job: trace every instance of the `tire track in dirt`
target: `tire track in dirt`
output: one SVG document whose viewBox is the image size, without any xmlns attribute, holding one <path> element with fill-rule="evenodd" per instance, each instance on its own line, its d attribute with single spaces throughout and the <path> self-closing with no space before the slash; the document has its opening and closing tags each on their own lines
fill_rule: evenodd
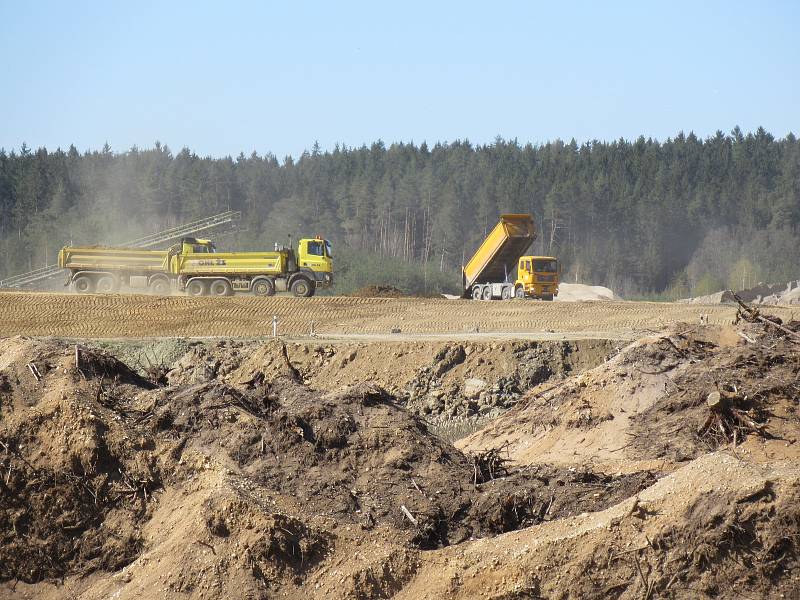
<svg viewBox="0 0 800 600">
<path fill-rule="evenodd" d="M 288 297 L 259 298 L 246 296 L 227 298 L 156 297 L 136 295 L 82 295 L 30 292 L 0 292 L 0 335 L 103 337 L 232 336 L 271 336 L 273 314 L 278 317 L 280 334 L 307 335 L 312 323 L 319 334 L 389 334 L 394 327 L 406 334 L 464 334 L 479 331 L 483 333 L 604 332 L 635 337 L 637 333 L 678 321 L 697 323 L 701 314 L 708 315 L 709 322 L 718 324 L 731 322 L 736 311 L 732 306 L 641 302 L 548 303 L 531 301 L 493 302 L 407 298 L 399 299 L 381 299 L 338 297 L 317 297 L 308 299 Z M 775 308 L 769 311 L 786 319 L 791 315 L 789 309 Z"/>
</svg>

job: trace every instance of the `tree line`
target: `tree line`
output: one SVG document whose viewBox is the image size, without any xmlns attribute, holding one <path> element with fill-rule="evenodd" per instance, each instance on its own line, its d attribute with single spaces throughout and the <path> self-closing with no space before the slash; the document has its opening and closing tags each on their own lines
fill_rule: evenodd
<svg viewBox="0 0 800 600">
<path fill-rule="evenodd" d="M 498 138 L 492 144 L 475 145 L 467 141 L 434 144 L 382 143 L 322 151 L 317 144 L 297 158 L 256 154 L 220 158 L 202 157 L 185 148 L 174 154 L 167 145 L 116 152 L 107 145 L 95 151 L 31 149 L 0 150 L 0 278 L 53 263 L 62 244 L 116 243 L 229 209 L 243 211 L 245 230 L 218 241 L 225 249 L 260 250 L 287 243 L 287 236 L 322 235 L 333 241 L 344 288 L 366 283 L 390 283 L 402 273 L 403 284 L 413 292 L 458 291 L 460 268 L 503 212 L 531 212 L 539 230 L 532 252 L 559 256 L 564 266 L 564 280 L 605 285 L 626 296 L 690 296 L 750 282 L 787 280 L 800 277 L 800 145 L 793 133 L 778 139 L 762 128 L 746 134 L 737 127 L 728 135 L 719 132 L 705 139 L 681 133 L 664 141 L 651 139 L 525 144 Z"/>
</svg>

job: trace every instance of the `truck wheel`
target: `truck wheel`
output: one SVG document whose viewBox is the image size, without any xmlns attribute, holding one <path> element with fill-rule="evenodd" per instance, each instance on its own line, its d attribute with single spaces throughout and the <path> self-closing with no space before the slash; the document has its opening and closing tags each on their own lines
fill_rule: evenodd
<svg viewBox="0 0 800 600">
<path fill-rule="evenodd" d="M 554 300 L 554 296 L 551 294 L 546 294 L 542 295 L 542 300 L 547 301 L 552 301 Z"/>
<path fill-rule="evenodd" d="M 501 297 L 501 299 L 506 300 L 510 300 L 513 296 L 513 290 L 510 286 L 506 286 L 502 288 Z"/>
<path fill-rule="evenodd" d="M 190 296 L 200 296 L 205 295 L 206 291 L 206 285 L 204 281 L 195 279 L 195 280 L 190 281 L 186 287 L 186 294 Z"/>
<path fill-rule="evenodd" d="M 525 294 L 524 287 L 520 286 L 518 286 L 515 291 L 515 297 L 518 299 L 523 299 L 525 298 Z"/>
<path fill-rule="evenodd" d="M 310 281 L 304 277 L 298 277 L 291 285 L 291 291 L 294 296 L 299 297 L 310 297 L 313 293 L 313 288 Z"/>
<path fill-rule="evenodd" d="M 211 282 L 209 290 L 211 296 L 229 296 L 233 294 L 233 292 L 230 283 L 226 280 L 222 279 L 218 279 Z"/>
<path fill-rule="evenodd" d="M 73 286 L 74 290 L 78 293 L 90 293 L 94 291 L 94 280 L 90 276 L 86 275 L 82 275 L 77 277 L 73 280 Z"/>
<path fill-rule="evenodd" d="M 492 290 L 491 285 L 486 285 L 485 287 L 484 285 L 482 292 L 482 296 L 483 300 L 491 300 L 492 298 Z"/>
<path fill-rule="evenodd" d="M 480 300 L 482 297 L 482 288 L 479 286 L 474 286 L 472 290 L 472 298 L 476 300 Z"/>
<path fill-rule="evenodd" d="M 257 279 L 252 285 L 251 291 L 254 295 L 263 296 L 270 296 L 274 295 L 275 291 L 275 287 L 273 283 L 270 279 Z"/>
<path fill-rule="evenodd" d="M 171 290 L 169 281 L 161 278 L 158 278 L 150 282 L 150 290 L 152 294 L 162 296 L 169 295 Z"/>
<path fill-rule="evenodd" d="M 116 287 L 116 282 L 113 276 L 109 275 L 103 275 L 97 279 L 95 286 L 96 293 L 111 293 L 115 291 Z"/>
</svg>

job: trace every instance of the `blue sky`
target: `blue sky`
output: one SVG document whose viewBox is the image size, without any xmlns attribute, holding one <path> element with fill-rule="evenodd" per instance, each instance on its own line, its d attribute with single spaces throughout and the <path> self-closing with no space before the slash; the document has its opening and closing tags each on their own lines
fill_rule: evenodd
<svg viewBox="0 0 800 600">
<path fill-rule="evenodd" d="M 800 2 L 681 2 L 316 2 L 65 2 L 0 0 L 0 148 L 76 146 L 81 150 L 100 148 L 106 140 L 116 152 L 163 142 L 176 151 L 185 145 L 202 155 L 218 156 L 252 152 L 297 155 L 317 141 L 327 150 L 339 141 L 350 146 L 375 141 L 448 141 L 467 138 L 476 143 L 489 143 L 497 136 L 539 143 L 556 138 L 583 140 L 671 136 L 682 130 L 704 136 L 739 125 L 747 131 L 762 125 L 777 137 L 800 130 Z"/>
</svg>

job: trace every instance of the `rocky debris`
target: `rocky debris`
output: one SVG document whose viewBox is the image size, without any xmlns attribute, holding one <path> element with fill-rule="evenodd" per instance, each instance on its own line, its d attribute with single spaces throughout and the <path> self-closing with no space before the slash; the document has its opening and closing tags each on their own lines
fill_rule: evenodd
<svg viewBox="0 0 800 600">
<path fill-rule="evenodd" d="M 490 385 L 485 381 L 478 378 L 469 378 L 464 380 L 464 386 L 462 392 L 465 398 L 470 399 L 475 399 Z"/>
<path fill-rule="evenodd" d="M 749 304 L 766 305 L 790 306 L 800 304 L 800 279 L 786 283 L 768 284 L 760 283 L 756 286 L 736 291 L 726 290 L 702 296 L 678 300 L 679 303 L 700 304 L 715 304 L 728 303 L 732 304 L 736 302 L 734 294 Z"/>
<path fill-rule="evenodd" d="M 409 382 L 405 389 L 407 407 L 413 412 L 429 419 L 438 420 L 443 417 L 497 416 L 515 405 L 527 390 L 553 378 L 560 379 L 571 373 L 580 361 L 575 361 L 578 348 L 574 342 L 533 342 L 492 343 L 479 350 L 475 344 L 449 344 L 442 348 L 435 356 L 431 365 L 421 368 L 416 377 Z M 491 367 L 493 361 L 501 361 L 513 366 L 506 369 L 507 374 L 496 376 L 494 382 L 472 375 L 475 369 Z M 447 376 L 456 366 L 464 364 L 463 374 L 457 378 Z M 611 345 L 605 346 L 610 351 Z"/>
</svg>

